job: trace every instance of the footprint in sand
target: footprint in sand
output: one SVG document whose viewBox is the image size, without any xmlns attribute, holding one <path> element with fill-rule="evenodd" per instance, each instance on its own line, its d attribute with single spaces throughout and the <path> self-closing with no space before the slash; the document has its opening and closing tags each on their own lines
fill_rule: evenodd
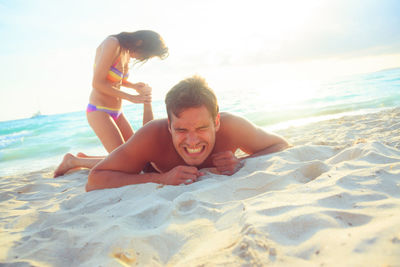
<svg viewBox="0 0 400 267">
<path fill-rule="evenodd" d="M 324 213 L 332 217 L 342 224 L 345 227 L 351 227 L 363 225 L 371 221 L 372 217 L 370 216 L 365 215 L 356 213 L 345 212 L 341 211 L 326 211 Z"/>
<path fill-rule="evenodd" d="M 349 148 L 343 150 L 333 157 L 328 160 L 328 164 L 333 164 L 335 165 L 342 162 L 347 161 L 354 160 L 360 157 L 365 154 L 365 152 L 360 145 L 356 145 Z"/>
<path fill-rule="evenodd" d="M 162 204 L 158 203 L 141 211 L 137 213 L 132 215 L 126 216 L 122 219 L 127 225 L 135 229 L 146 230 L 154 229 L 159 227 L 169 220 L 171 213 L 172 208 L 166 203 Z"/>
<path fill-rule="evenodd" d="M 14 199 L 15 198 L 15 194 L 16 193 L 7 191 L 5 192 L 0 192 L 0 201 L 6 201 L 10 199 Z"/>
<path fill-rule="evenodd" d="M 174 200 L 176 210 L 183 213 L 187 213 L 193 210 L 198 206 L 198 202 L 192 194 L 188 193 L 185 193 L 181 195 Z"/>
<path fill-rule="evenodd" d="M 271 208 L 265 209 L 257 211 L 257 213 L 268 216 L 277 216 L 290 211 L 299 207 L 300 206 L 288 205 L 284 205 L 286 206 L 282 206 Z"/>
<path fill-rule="evenodd" d="M 267 231 L 270 235 L 270 239 L 280 244 L 285 245 L 298 245 L 308 240 L 317 232 L 323 229 L 328 228 L 337 227 L 337 223 L 333 220 L 326 216 L 322 216 L 319 214 L 306 214 L 299 216 L 293 217 L 286 221 L 278 221 L 268 224 Z"/>
<path fill-rule="evenodd" d="M 322 206 L 323 207 L 333 208 L 346 209 L 352 209 L 358 206 L 362 203 L 365 204 L 364 202 L 373 202 L 379 200 L 385 199 L 388 197 L 384 195 L 376 193 L 372 194 L 351 194 L 346 192 L 342 192 L 342 193 L 337 194 L 326 197 L 319 200 L 318 201 L 318 205 Z"/>
<path fill-rule="evenodd" d="M 315 161 L 309 163 L 304 166 L 302 166 L 299 170 L 303 177 L 299 179 L 299 182 L 306 183 L 316 179 L 317 178 L 329 170 L 329 166 L 324 163 L 324 162 L 319 161 Z"/>
<path fill-rule="evenodd" d="M 179 211 L 184 212 L 188 212 L 194 209 L 197 205 L 197 201 L 192 199 L 187 200 L 183 201 L 182 201 L 178 203 L 177 204 L 176 206 Z"/>
</svg>

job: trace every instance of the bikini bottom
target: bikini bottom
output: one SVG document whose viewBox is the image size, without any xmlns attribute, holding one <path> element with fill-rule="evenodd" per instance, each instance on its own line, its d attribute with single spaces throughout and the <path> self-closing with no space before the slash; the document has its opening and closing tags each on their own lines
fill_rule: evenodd
<svg viewBox="0 0 400 267">
<path fill-rule="evenodd" d="M 101 106 L 99 106 L 93 105 L 89 103 L 86 110 L 87 113 L 95 111 L 101 111 L 105 112 L 111 116 L 114 120 L 115 122 L 122 113 L 122 110 L 120 109 L 114 109 Z"/>
</svg>

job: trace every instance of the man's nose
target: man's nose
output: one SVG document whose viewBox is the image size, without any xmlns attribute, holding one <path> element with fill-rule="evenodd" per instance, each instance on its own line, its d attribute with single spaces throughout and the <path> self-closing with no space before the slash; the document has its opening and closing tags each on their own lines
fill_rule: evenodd
<svg viewBox="0 0 400 267">
<path fill-rule="evenodd" d="M 190 145 L 195 145 L 197 144 L 199 140 L 198 135 L 194 132 L 188 132 L 186 138 L 186 142 Z"/>
</svg>

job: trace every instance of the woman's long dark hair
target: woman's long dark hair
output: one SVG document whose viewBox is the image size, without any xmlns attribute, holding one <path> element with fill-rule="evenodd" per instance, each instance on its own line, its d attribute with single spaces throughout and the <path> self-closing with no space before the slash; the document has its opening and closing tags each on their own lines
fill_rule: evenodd
<svg viewBox="0 0 400 267">
<path fill-rule="evenodd" d="M 168 56 L 168 49 L 165 44 L 161 36 L 157 33 L 153 31 L 147 30 L 141 30 L 134 32 L 122 32 L 118 34 L 112 36 L 118 39 L 120 46 L 130 52 L 134 52 L 140 56 L 139 61 L 145 61 L 153 57 L 158 57 L 162 60 Z"/>
</svg>

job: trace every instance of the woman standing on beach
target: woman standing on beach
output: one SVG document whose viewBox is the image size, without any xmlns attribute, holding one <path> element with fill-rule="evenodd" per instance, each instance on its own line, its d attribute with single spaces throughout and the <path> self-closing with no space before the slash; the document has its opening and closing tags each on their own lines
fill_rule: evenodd
<svg viewBox="0 0 400 267">
<path fill-rule="evenodd" d="M 124 99 L 136 104 L 143 104 L 143 125 L 153 119 L 153 115 L 151 103 L 151 87 L 144 83 L 132 83 L 128 81 L 129 62 L 132 59 L 138 62 L 145 62 L 149 59 L 156 57 L 163 59 L 168 56 L 168 50 L 161 36 L 157 32 L 146 30 L 141 30 L 134 32 L 122 32 L 118 34 L 109 36 L 100 44 L 96 51 L 92 84 L 93 88 L 89 99 L 89 103 L 86 110 L 87 114 L 87 120 L 107 151 L 109 153 L 127 141 L 134 133 L 132 128 L 122 111 L 122 100 Z M 63 161 L 54 173 L 54 177 L 64 174 L 72 165 L 67 163 L 73 159 L 77 166 L 91 168 L 96 161 L 90 161 L 92 157 L 88 157 L 81 153 L 76 157 L 70 154 L 65 155 Z M 121 91 L 121 86 L 133 89 L 139 94 L 131 94 Z"/>
</svg>

